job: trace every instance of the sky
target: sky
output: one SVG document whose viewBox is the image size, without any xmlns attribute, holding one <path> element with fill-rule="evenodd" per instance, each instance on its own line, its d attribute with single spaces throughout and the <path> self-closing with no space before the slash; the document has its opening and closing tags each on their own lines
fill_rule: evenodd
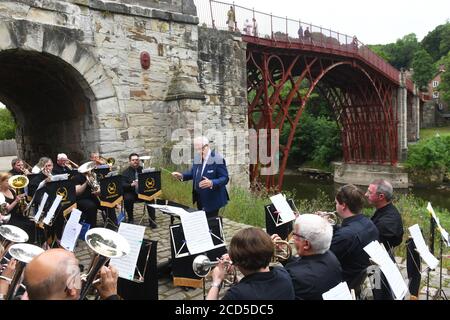
<svg viewBox="0 0 450 320">
<path fill-rule="evenodd" d="M 252 9 L 298 20 L 326 28 L 352 36 L 356 35 L 360 41 L 366 44 L 385 44 L 394 42 L 398 39 L 410 33 L 415 33 L 419 41 L 437 26 L 444 23 L 450 19 L 450 0 L 374 0 L 370 1 L 362 0 L 311 0 L 307 1 L 299 0 L 235 0 L 234 4 Z M 194 0 L 197 6 L 208 4 L 209 0 Z M 232 3 L 232 1 L 222 0 L 224 2 Z"/>
</svg>

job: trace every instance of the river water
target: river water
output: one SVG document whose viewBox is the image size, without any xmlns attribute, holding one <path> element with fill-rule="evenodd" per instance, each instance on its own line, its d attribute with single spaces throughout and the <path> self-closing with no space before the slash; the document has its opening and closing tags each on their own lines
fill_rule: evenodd
<svg viewBox="0 0 450 320">
<path fill-rule="evenodd" d="M 334 202 L 334 196 L 336 191 L 341 185 L 334 183 L 333 179 L 319 180 L 311 178 L 307 175 L 291 175 L 285 174 L 284 179 L 283 190 L 292 191 L 295 189 L 296 199 L 301 200 L 305 199 L 310 200 L 316 198 L 320 191 L 321 191 L 328 196 L 331 202 Z M 438 207 L 446 209 L 450 212 L 450 192 L 449 188 L 443 189 L 435 188 L 429 187 L 431 188 L 420 188 L 398 189 L 394 189 L 394 195 L 397 193 L 408 193 L 432 203 L 433 207 Z M 367 187 L 361 187 L 361 189 L 365 191 Z M 332 208 L 322 208 L 327 210 Z"/>
</svg>

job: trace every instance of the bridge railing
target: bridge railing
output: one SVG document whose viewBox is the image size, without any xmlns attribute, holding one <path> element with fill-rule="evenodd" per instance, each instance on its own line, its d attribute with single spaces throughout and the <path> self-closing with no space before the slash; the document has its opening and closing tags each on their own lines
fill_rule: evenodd
<svg viewBox="0 0 450 320">
<path fill-rule="evenodd" d="M 200 25 L 205 24 L 209 27 L 219 29 L 239 32 L 243 35 L 249 37 L 254 37 L 255 43 L 260 39 L 264 39 L 279 42 L 329 49 L 335 52 L 350 53 L 358 56 L 366 62 L 380 71 L 396 83 L 399 83 L 399 71 L 372 51 L 355 36 L 351 36 L 305 22 L 262 12 L 230 3 L 213 0 L 196 0 L 196 3 Z M 228 23 L 228 13 L 231 7 L 234 9 L 234 23 Z M 413 91 L 413 83 L 408 78 L 407 85 L 409 90 Z"/>
</svg>

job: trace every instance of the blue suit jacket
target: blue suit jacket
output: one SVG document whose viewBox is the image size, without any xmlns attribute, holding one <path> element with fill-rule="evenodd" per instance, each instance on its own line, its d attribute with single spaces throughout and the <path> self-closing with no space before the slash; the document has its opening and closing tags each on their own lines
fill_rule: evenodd
<svg viewBox="0 0 450 320">
<path fill-rule="evenodd" d="M 229 180 L 228 172 L 226 166 L 225 159 L 219 154 L 216 153 L 212 150 L 202 175 L 200 175 L 200 180 L 198 179 L 202 169 L 202 164 L 197 157 L 192 167 L 189 171 L 183 173 L 183 181 L 193 180 L 193 203 L 198 203 L 199 200 L 202 206 L 201 209 L 207 212 L 215 211 L 226 205 L 229 199 L 229 196 L 226 187 L 225 187 Z M 200 189 L 198 185 L 202 178 L 201 177 L 205 177 L 212 181 L 213 185 L 213 188 Z"/>
</svg>

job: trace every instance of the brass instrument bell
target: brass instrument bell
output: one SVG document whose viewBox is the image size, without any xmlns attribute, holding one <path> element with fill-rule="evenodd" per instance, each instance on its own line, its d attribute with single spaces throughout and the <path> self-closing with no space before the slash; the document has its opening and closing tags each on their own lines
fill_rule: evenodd
<svg viewBox="0 0 450 320">
<path fill-rule="evenodd" d="M 199 255 L 193 260 L 192 267 L 194 274 L 201 278 L 205 278 L 209 273 L 212 268 L 218 265 L 219 261 L 212 261 L 205 255 Z M 226 271 L 226 276 L 224 280 L 225 285 L 230 285 L 236 282 L 237 275 L 236 273 L 236 269 L 232 268 L 230 272 Z M 225 265 L 228 266 L 232 264 L 231 262 L 225 260 Z"/>
</svg>

